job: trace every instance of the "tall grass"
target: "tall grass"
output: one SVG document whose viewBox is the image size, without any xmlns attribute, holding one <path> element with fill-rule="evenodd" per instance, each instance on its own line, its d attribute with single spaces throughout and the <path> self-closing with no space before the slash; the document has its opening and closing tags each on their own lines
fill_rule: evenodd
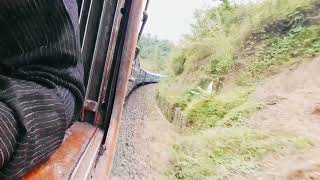
<svg viewBox="0 0 320 180">
<path fill-rule="evenodd" d="M 300 152 L 305 148 L 313 146 L 312 142 L 306 138 L 294 136 L 289 133 L 284 133 L 265 131 L 260 131 L 244 127 L 240 128 L 224 128 L 205 131 L 196 135 L 190 136 L 180 139 L 179 144 L 175 145 L 173 149 L 173 157 L 170 169 L 168 171 L 169 179 L 178 179 L 191 180 L 195 179 L 199 180 L 212 179 L 237 179 L 236 176 L 243 176 L 258 177 L 261 169 L 263 165 L 262 161 L 265 156 L 272 153 L 280 155 L 288 153 Z"/>
<path fill-rule="evenodd" d="M 192 33 L 184 38 L 183 43 L 178 50 L 176 54 L 172 59 L 170 68 L 174 71 L 172 78 L 175 79 L 163 84 L 162 92 L 166 96 L 170 96 L 170 93 L 175 92 L 179 95 L 171 96 L 171 99 L 177 101 L 185 92 L 198 86 L 203 86 L 203 88 L 212 81 L 233 71 L 236 67 L 250 66 L 246 63 L 246 57 L 238 57 L 239 53 L 249 44 L 248 39 L 255 33 L 259 32 L 268 39 L 268 33 L 264 31 L 272 23 L 276 21 L 286 19 L 291 15 L 303 10 L 311 8 L 313 4 L 317 2 L 316 0 L 266 0 L 258 3 L 239 4 L 235 6 L 227 7 L 222 4 L 220 6 L 198 11 L 195 16 L 196 22 L 192 25 L 193 29 Z M 173 82 L 173 85 L 168 87 L 167 85 Z"/>
<path fill-rule="evenodd" d="M 260 75 L 271 70 L 275 66 L 280 66 L 289 62 L 291 58 L 301 57 L 307 55 L 314 55 L 320 53 L 320 29 L 319 25 L 308 27 L 304 26 L 302 12 L 313 7 L 318 0 L 265 0 L 260 2 L 234 5 L 225 4 L 209 9 L 198 11 L 195 16 L 196 20 L 191 34 L 187 36 L 171 62 L 170 67 L 173 72 L 170 78 L 160 84 L 160 94 L 188 113 L 186 126 L 193 129 L 193 134 L 186 136 L 173 147 L 172 165 L 169 169 L 168 174 L 171 179 L 226 179 L 239 175 L 254 175 L 262 166 L 261 162 L 265 156 L 271 153 L 287 154 L 297 152 L 312 145 L 311 140 L 292 134 L 255 130 L 249 127 L 246 122 L 246 118 L 255 111 L 259 110 L 260 106 L 252 103 L 248 99 L 255 86 L 247 81 L 255 80 Z M 217 92 L 209 94 L 203 91 L 210 82 L 215 82 L 221 78 L 233 74 L 238 83 L 220 94 Z M 273 28 L 277 29 L 277 23 L 283 20 L 287 20 L 292 23 L 286 32 L 272 32 Z"/>
</svg>

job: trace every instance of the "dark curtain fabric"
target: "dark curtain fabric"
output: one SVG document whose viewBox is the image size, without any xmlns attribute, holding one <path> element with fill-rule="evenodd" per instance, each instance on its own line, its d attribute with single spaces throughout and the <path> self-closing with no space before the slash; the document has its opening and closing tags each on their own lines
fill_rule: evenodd
<svg viewBox="0 0 320 180">
<path fill-rule="evenodd" d="M 83 78 L 83 67 L 80 55 L 80 44 L 78 20 L 78 9 L 77 0 L 0 0 L 0 170 L 0 179 L 16 179 L 47 159 L 62 143 L 66 130 L 77 116 L 82 106 L 84 93 Z"/>
<path fill-rule="evenodd" d="M 82 4 L 83 0 L 77 0 L 78 8 L 78 13 L 80 14 Z"/>
</svg>

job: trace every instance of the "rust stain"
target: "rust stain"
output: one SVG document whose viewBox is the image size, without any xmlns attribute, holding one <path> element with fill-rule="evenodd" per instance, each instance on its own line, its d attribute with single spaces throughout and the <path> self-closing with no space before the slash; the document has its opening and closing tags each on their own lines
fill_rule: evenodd
<svg viewBox="0 0 320 180">
<path fill-rule="evenodd" d="M 63 143 L 59 149 L 44 163 L 40 165 L 35 169 L 23 177 L 22 180 L 61 180 L 68 179 L 81 156 L 84 152 L 87 145 L 91 139 L 96 129 L 95 127 L 86 123 L 75 123 L 67 132 L 66 137 Z"/>
</svg>

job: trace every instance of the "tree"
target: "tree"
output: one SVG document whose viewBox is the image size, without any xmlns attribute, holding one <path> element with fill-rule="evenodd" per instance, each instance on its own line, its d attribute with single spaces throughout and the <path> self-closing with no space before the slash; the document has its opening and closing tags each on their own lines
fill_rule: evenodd
<svg viewBox="0 0 320 180">
<path fill-rule="evenodd" d="M 157 37 L 150 34 L 146 34 L 141 37 L 139 44 L 140 50 L 141 48 L 141 55 L 140 53 L 141 58 L 141 62 L 142 66 L 148 70 L 157 72 L 161 72 L 164 68 L 167 60 L 169 59 L 169 55 L 170 55 L 174 47 L 174 44 L 167 40 L 162 40 Z"/>
</svg>

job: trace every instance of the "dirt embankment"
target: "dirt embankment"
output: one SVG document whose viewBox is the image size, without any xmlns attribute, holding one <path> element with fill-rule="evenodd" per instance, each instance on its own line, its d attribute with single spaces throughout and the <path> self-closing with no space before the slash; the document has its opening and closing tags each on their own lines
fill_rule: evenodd
<svg viewBox="0 0 320 180">
<path fill-rule="evenodd" d="M 252 126 L 262 129 L 277 130 L 281 132 L 291 132 L 299 135 L 308 137 L 314 141 L 314 148 L 297 155 L 281 157 L 277 156 L 271 156 L 266 158 L 265 165 L 270 168 L 265 169 L 267 176 L 260 179 L 320 179 L 320 106 L 320 57 L 314 59 L 301 61 L 293 65 L 279 74 L 275 75 L 260 85 L 250 99 L 266 104 L 265 108 L 251 116 L 249 121 Z"/>
<path fill-rule="evenodd" d="M 250 122 L 255 126 L 266 129 L 274 129 L 284 131 L 290 131 L 311 137 L 315 139 L 320 140 L 320 87 L 320 58 L 314 58 L 316 59 L 302 61 L 298 62 L 279 74 L 272 77 L 264 83 L 259 86 L 251 98 L 259 102 L 265 102 L 266 106 L 263 110 L 256 113 L 250 118 Z"/>
<path fill-rule="evenodd" d="M 156 104 L 156 87 L 152 85 L 145 86 L 138 89 L 132 93 L 126 104 L 122 120 L 122 125 L 120 131 L 120 135 L 117 150 L 112 171 L 111 180 L 123 180 L 141 179 L 153 180 L 166 179 L 165 172 L 169 163 L 170 151 L 171 146 L 175 143 L 175 139 L 177 135 L 175 132 L 174 126 L 167 121 L 161 113 Z"/>
</svg>

